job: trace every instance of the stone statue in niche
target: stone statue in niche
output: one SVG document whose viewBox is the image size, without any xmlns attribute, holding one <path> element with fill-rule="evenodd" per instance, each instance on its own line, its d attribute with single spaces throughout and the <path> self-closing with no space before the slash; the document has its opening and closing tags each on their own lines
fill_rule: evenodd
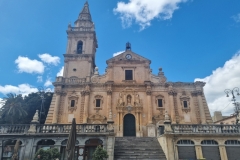
<svg viewBox="0 0 240 160">
<path fill-rule="evenodd" d="M 119 93 L 118 106 L 123 106 L 124 104 L 123 100 L 122 93 Z"/>
<path fill-rule="evenodd" d="M 140 99 L 138 94 L 136 94 L 135 99 L 135 105 L 140 105 Z"/>
<path fill-rule="evenodd" d="M 129 94 L 127 97 L 127 104 L 131 104 L 131 96 Z"/>
</svg>

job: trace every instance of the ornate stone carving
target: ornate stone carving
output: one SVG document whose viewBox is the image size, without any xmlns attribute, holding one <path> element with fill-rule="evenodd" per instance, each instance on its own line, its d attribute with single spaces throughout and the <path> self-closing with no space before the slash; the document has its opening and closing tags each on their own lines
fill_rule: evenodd
<svg viewBox="0 0 240 160">
<path fill-rule="evenodd" d="M 68 111 L 71 113 L 77 109 L 78 101 L 79 97 L 74 89 L 72 92 L 68 97 Z"/>
<path fill-rule="evenodd" d="M 84 94 L 86 95 L 90 95 L 90 89 L 89 85 L 86 85 L 85 87 Z"/>
<path fill-rule="evenodd" d="M 160 83 L 164 83 L 168 80 L 167 79 L 164 74 L 164 72 L 162 72 L 162 68 L 159 68 L 159 74 L 158 72 L 159 80 Z"/>
<path fill-rule="evenodd" d="M 190 106 L 190 97 L 186 95 L 186 93 L 187 92 L 183 91 L 181 97 L 180 95 L 180 100 L 182 108 L 182 111 L 188 113 L 186 112 L 190 112 L 191 111 Z M 188 102 L 187 103 L 187 107 L 184 107 L 184 101 Z"/>
<path fill-rule="evenodd" d="M 111 85 L 108 85 L 107 88 L 107 95 L 111 95 L 112 93 L 112 89 Z"/>
<path fill-rule="evenodd" d="M 100 123 L 101 124 L 106 123 L 107 118 L 104 116 L 99 114 L 95 114 L 90 116 L 89 117 L 88 119 L 89 123 L 96 123 L 94 124 Z"/>
<path fill-rule="evenodd" d="M 146 88 L 146 93 L 147 95 L 151 95 L 152 91 L 151 90 L 151 86 L 148 85 Z"/>
</svg>

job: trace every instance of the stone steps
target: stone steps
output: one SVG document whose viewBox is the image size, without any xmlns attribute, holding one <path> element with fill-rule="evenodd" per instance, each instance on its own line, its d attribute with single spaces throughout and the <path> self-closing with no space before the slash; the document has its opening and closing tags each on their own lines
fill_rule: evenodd
<svg viewBox="0 0 240 160">
<path fill-rule="evenodd" d="M 143 160 L 166 160 L 166 159 L 165 155 L 159 143 L 155 137 L 116 137 L 115 141 L 114 154 L 114 160 L 129 160 L 133 159 L 138 160 L 136 159 Z"/>
</svg>

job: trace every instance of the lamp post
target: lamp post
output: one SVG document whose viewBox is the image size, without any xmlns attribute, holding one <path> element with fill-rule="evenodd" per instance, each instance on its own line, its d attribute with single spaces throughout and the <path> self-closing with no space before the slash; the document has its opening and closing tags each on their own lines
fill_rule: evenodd
<svg viewBox="0 0 240 160">
<path fill-rule="evenodd" d="M 45 115 L 44 104 L 46 98 L 46 94 L 47 92 L 47 96 L 51 96 L 51 94 L 49 90 L 44 88 L 45 87 L 40 87 L 42 86 L 38 87 L 38 92 L 36 93 L 40 96 L 41 100 L 41 106 L 39 116 L 39 122 L 41 125 L 42 115 Z"/>
<path fill-rule="evenodd" d="M 233 88 L 232 90 L 230 89 L 225 89 L 224 91 L 226 94 L 228 98 L 230 93 L 232 96 L 232 100 L 235 108 L 234 109 L 236 116 L 236 124 L 238 124 L 239 118 L 240 106 L 238 102 L 236 102 L 236 99 L 235 94 L 239 96 L 240 95 L 239 90 L 239 88 L 237 87 Z"/>
</svg>

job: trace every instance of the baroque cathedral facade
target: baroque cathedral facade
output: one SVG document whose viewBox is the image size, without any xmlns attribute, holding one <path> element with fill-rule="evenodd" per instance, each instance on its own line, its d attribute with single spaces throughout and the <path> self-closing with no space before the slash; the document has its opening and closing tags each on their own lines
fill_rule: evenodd
<svg viewBox="0 0 240 160">
<path fill-rule="evenodd" d="M 212 121 L 203 90 L 205 83 L 201 82 L 194 82 L 190 83 L 180 82 L 168 82 L 161 68 L 159 70 L 158 75 L 152 74 L 150 66 L 152 61 L 136 53 L 131 50 L 131 44 L 127 42 L 125 52 L 107 60 L 107 68 L 104 75 L 100 75 L 96 66 L 95 61 L 96 53 L 98 46 L 94 23 L 93 24 L 87 1 L 83 8 L 73 26 L 69 24 L 67 32 L 68 37 L 66 53 L 64 56 L 64 69 L 63 76 L 57 77 L 54 83 L 55 91 L 45 124 L 64 124 L 71 123 L 73 117 L 76 119 L 77 124 L 104 124 L 109 121 L 113 122 L 114 127 L 114 131 L 118 137 L 126 136 L 149 137 L 155 136 L 158 127 L 163 125 L 165 112 L 170 116 L 172 124 L 211 124 Z"/>
<path fill-rule="evenodd" d="M 129 159 L 141 159 L 148 160 L 152 159 L 165 160 L 170 160 L 189 159 L 193 160 L 206 158 L 211 159 L 232 160 L 239 159 L 240 155 L 240 142 L 239 138 L 240 132 L 240 125 L 213 124 L 203 90 L 205 82 L 194 82 L 190 83 L 180 82 L 168 82 L 161 67 L 157 75 L 153 74 L 150 67 L 152 61 L 138 54 L 133 52 L 130 43 L 126 44 L 125 52 L 118 55 L 107 60 L 107 68 L 104 75 L 100 75 L 95 63 L 96 52 L 98 45 L 96 36 L 95 27 L 90 14 L 88 2 L 86 2 L 75 23 L 74 26 L 68 25 L 67 34 L 68 39 L 67 44 L 66 54 L 64 54 L 64 69 L 63 76 L 59 76 L 53 84 L 55 88 L 54 93 L 45 124 L 39 124 L 39 114 L 37 110 L 31 123 L 19 125 L 13 124 L 0 125 L 0 160 L 9 160 L 13 155 L 18 156 L 18 160 L 31 160 L 37 157 L 36 152 L 41 149 L 57 148 L 60 152 L 60 160 L 67 160 L 67 151 L 66 146 L 71 128 L 72 119 L 75 118 L 76 122 L 76 131 L 77 135 L 75 145 L 74 160 L 91 160 L 95 148 L 100 145 L 107 150 L 108 156 L 108 160 Z M 18 139 L 19 141 L 19 150 L 13 149 Z"/>
</svg>

